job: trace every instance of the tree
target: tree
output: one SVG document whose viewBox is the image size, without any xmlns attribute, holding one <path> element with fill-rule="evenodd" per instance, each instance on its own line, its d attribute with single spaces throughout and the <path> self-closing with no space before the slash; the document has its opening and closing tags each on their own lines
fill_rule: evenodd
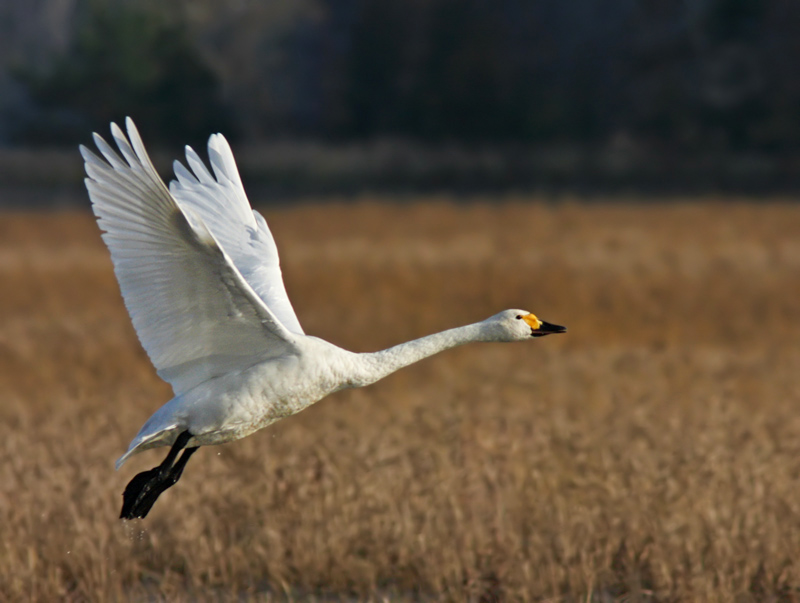
<svg viewBox="0 0 800 603">
<path fill-rule="evenodd" d="M 160 14 L 127 6 L 92 3 L 84 17 L 69 51 L 55 59 L 47 69 L 16 68 L 14 72 L 16 79 L 24 85 L 31 102 L 30 111 L 17 127 L 16 138 L 35 143 L 71 143 L 84 138 L 87 131 L 105 129 L 109 121 L 122 119 L 126 115 L 134 116 L 148 139 L 169 142 L 201 141 L 211 132 L 225 130 L 230 134 L 230 122 L 226 109 L 219 100 L 219 83 L 192 45 L 183 27 L 170 22 Z"/>
</svg>

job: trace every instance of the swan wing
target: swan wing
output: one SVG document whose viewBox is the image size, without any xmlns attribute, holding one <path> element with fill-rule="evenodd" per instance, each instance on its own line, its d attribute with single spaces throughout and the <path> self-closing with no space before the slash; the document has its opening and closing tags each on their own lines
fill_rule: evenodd
<svg viewBox="0 0 800 603">
<path fill-rule="evenodd" d="M 237 268 L 253 289 L 287 329 L 298 334 L 304 334 L 285 289 L 280 268 L 277 246 L 265 220 L 258 212 L 251 209 L 229 144 L 221 134 L 214 134 L 209 138 L 208 153 L 213 175 L 192 147 L 186 146 L 186 160 L 188 168 L 178 161 L 174 162 L 175 179 L 170 184 L 170 193 L 184 207 L 188 207 L 200 217 L 231 258 Z"/>
<path fill-rule="evenodd" d="M 134 123 L 127 118 L 128 139 L 116 124 L 111 125 L 112 134 L 122 157 L 99 135 L 94 135 L 95 142 L 105 160 L 81 145 L 87 176 L 85 180 L 95 214 L 109 250 L 123 297 L 139 339 L 161 377 L 171 384 L 176 396 L 211 378 L 248 367 L 264 359 L 296 353 L 296 337 L 280 321 L 243 277 L 222 245 L 197 212 L 181 204 L 172 196 L 152 165 Z"/>
</svg>

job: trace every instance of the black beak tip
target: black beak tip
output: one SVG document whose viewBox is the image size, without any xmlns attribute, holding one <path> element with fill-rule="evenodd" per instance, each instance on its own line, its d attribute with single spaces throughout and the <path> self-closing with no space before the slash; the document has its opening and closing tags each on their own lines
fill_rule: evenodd
<svg viewBox="0 0 800 603">
<path fill-rule="evenodd" d="M 565 333 L 567 332 L 567 328 L 563 326 L 553 324 L 542 321 L 538 329 L 532 329 L 532 337 L 539 337 L 552 334 Z"/>
</svg>

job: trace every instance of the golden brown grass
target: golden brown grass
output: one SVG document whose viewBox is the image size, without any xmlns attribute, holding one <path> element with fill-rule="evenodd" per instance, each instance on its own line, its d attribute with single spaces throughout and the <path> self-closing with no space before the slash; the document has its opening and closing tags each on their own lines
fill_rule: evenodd
<svg viewBox="0 0 800 603">
<path fill-rule="evenodd" d="M 800 206 L 713 202 L 652 205 L 545 203 L 509 199 L 501 203 L 327 204 L 266 212 L 281 248 L 287 286 L 307 331 L 356 350 L 369 350 L 484 317 L 507 307 L 524 307 L 570 329 L 570 334 L 516 345 L 488 344 L 459 348 L 410 368 L 364 390 L 345 391 L 244 441 L 198 452 L 178 486 L 162 496 L 145 522 L 118 521 L 121 489 L 135 473 L 159 463 L 164 451 L 144 453 L 115 474 L 112 464 L 150 413 L 171 396 L 168 387 L 157 379 L 132 330 L 95 223 L 84 213 L 0 216 L 0 599 L 7 601 L 303 599 L 586 600 L 636 599 L 738 601 L 798 598 L 800 573 Z"/>
</svg>

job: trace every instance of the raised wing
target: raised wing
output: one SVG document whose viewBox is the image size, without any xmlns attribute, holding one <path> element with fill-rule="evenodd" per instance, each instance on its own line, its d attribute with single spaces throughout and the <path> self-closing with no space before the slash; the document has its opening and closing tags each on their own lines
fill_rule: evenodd
<svg viewBox="0 0 800 603">
<path fill-rule="evenodd" d="M 304 333 L 289 300 L 282 278 L 277 247 L 265 220 L 258 212 L 252 210 L 245 193 L 230 146 L 220 133 L 210 136 L 208 144 L 209 161 L 215 175 L 211 174 L 195 151 L 190 147 L 186 146 L 186 159 L 191 171 L 178 161 L 173 162 L 177 180 L 170 182 L 170 191 L 182 206 L 189 208 L 200 217 L 231 258 L 238 269 L 253 289 L 287 329 L 298 334 Z"/>
<path fill-rule="evenodd" d="M 85 182 L 106 243 L 109 249 L 124 300 L 139 338 L 159 374 L 179 394 L 211 378 L 251 366 L 261 360 L 296 352 L 295 337 L 263 302 L 242 276 L 223 247 L 198 214 L 173 198 L 153 167 L 133 122 L 128 118 L 126 122 L 130 142 L 115 123 L 110 129 L 124 160 L 96 133 L 93 138 L 105 161 L 81 145 L 87 176 Z"/>
</svg>

